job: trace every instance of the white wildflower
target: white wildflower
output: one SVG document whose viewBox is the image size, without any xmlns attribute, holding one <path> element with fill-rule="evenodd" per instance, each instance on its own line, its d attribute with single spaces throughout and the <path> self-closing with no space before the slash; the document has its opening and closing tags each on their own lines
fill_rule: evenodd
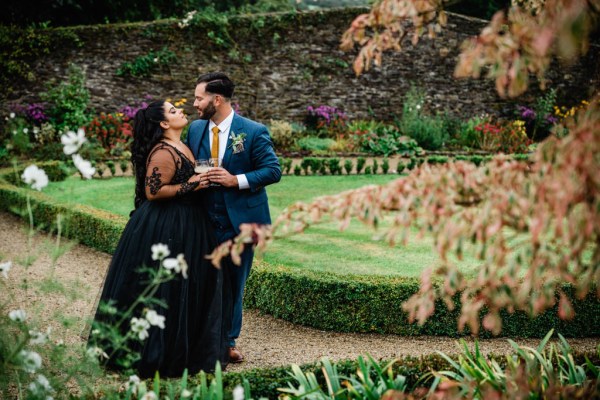
<svg viewBox="0 0 600 400">
<path fill-rule="evenodd" d="M 149 335 L 148 330 L 150 327 L 150 323 L 145 319 L 144 319 L 133 317 L 130 322 L 131 326 L 131 331 L 137 335 L 140 340 L 142 340 L 146 339 Z"/>
<path fill-rule="evenodd" d="M 21 177 L 23 181 L 27 184 L 31 186 L 31 188 L 40 191 L 47 186 L 49 181 L 47 176 L 44 170 L 39 168 L 35 165 L 29 165 L 24 171 Z"/>
<path fill-rule="evenodd" d="M 193 393 L 189 390 L 188 389 L 184 389 L 181 393 L 181 398 L 186 398 L 191 397 Z"/>
<path fill-rule="evenodd" d="M 30 383 L 28 387 L 29 391 L 37 398 L 43 398 L 47 400 L 51 397 L 45 395 L 54 391 L 48 380 L 44 375 L 38 374 L 36 380 Z"/>
<path fill-rule="evenodd" d="M 184 254 L 180 254 L 177 256 L 178 264 L 179 262 L 181 272 L 183 277 L 186 279 L 188 278 L 187 272 L 188 270 L 188 265 L 184 258 Z"/>
<path fill-rule="evenodd" d="M 109 357 L 107 353 L 101 348 L 96 346 L 97 347 L 88 347 L 85 353 L 89 356 L 88 357 L 96 359 L 101 358 L 103 358 L 108 359 Z"/>
<path fill-rule="evenodd" d="M 142 400 L 158 400 L 158 396 L 152 391 L 146 393 L 139 399 Z"/>
<path fill-rule="evenodd" d="M 145 317 L 148 322 L 153 326 L 157 326 L 162 329 L 165 329 L 165 316 L 162 316 L 158 314 L 155 310 L 148 310 L 146 313 Z"/>
<path fill-rule="evenodd" d="M 23 127 L 23 133 L 27 134 L 29 130 L 27 130 L 29 129 L 25 127 L 24 129 Z"/>
<path fill-rule="evenodd" d="M 159 243 L 151 246 L 152 255 L 152 259 L 155 260 L 161 260 L 168 256 L 170 254 L 170 250 L 166 244 Z"/>
<path fill-rule="evenodd" d="M 13 112 L 12 111 L 9 115 L 11 119 L 14 119 L 15 117 L 15 113 Z"/>
<path fill-rule="evenodd" d="M 30 330 L 29 333 L 30 338 L 29 343 L 30 345 L 43 344 L 47 342 L 49 338 L 51 331 L 51 327 L 48 327 L 46 333 L 41 332 L 36 330 Z"/>
<path fill-rule="evenodd" d="M 154 63 L 158 63 L 159 60 L 156 56 L 153 60 Z"/>
<path fill-rule="evenodd" d="M 79 151 L 80 147 L 88 140 L 85 137 L 85 132 L 81 127 L 77 132 L 69 131 L 65 134 L 61 135 L 61 143 L 64 145 L 63 150 L 66 155 L 71 155 Z"/>
<path fill-rule="evenodd" d="M 92 166 L 91 162 L 84 159 L 78 154 L 73 154 L 72 159 L 74 164 L 81 174 L 85 179 L 91 179 L 96 171 L 96 169 Z"/>
<path fill-rule="evenodd" d="M 17 310 L 13 310 L 8 313 L 10 319 L 17 322 L 24 322 L 27 316 L 24 310 L 19 309 Z"/>
<path fill-rule="evenodd" d="M 416 107 L 417 110 L 421 109 L 421 105 L 419 104 L 417 104 Z"/>
<path fill-rule="evenodd" d="M 42 360 L 41 356 L 37 353 L 32 351 L 25 350 L 21 350 L 19 354 L 19 358 L 21 359 L 23 369 L 27 372 L 33 373 L 40 368 L 41 368 Z"/>
<path fill-rule="evenodd" d="M 136 375 L 130 375 L 129 380 L 126 384 L 126 388 L 127 390 L 131 388 L 131 393 L 133 394 L 137 394 L 138 388 L 141 382 L 140 378 Z"/>
<path fill-rule="evenodd" d="M 7 280 L 8 276 L 8 273 L 12 267 L 12 262 L 10 261 L 6 261 L 8 262 L 0 263 L 0 272 Z"/>
<path fill-rule="evenodd" d="M 243 400 L 245 399 L 244 390 L 242 386 L 240 385 L 238 385 L 234 388 L 233 393 L 233 400 Z"/>
</svg>

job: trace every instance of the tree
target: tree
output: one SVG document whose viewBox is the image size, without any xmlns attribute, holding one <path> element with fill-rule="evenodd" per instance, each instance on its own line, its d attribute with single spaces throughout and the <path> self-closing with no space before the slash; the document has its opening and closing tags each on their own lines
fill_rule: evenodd
<svg viewBox="0 0 600 400">
<path fill-rule="evenodd" d="M 434 313 L 434 301 L 442 298 L 451 309 L 455 306 L 451 298 L 460 292 L 461 306 L 460 329 L 467 325 L 476 334 L 479 329 L 479 317 L 485 306 L 487 312 L 483 319 L 483 327 L 497 335 L 501 330 L 500 310 L 522 310 L 534 316 L 557 304 L 560 318 L 567 319 L 573 317 L 573 307 L 563 288 L 564 283 L 572 284 L 581 299 L 594 290 L 600 298 L 600 145 L 600 96 L 597 96 L 560 128 L 569 133 L 563 139 L 553 136 L 539 145 L 530 164 L 520 163 L 501 155 L 481 167 L 465 162 L 453 162 L 440 166 L 423 165 L 407 176 L 384 186 L 371 186 L 317 199 L 309 204 L 295 204 L 284 211 L 272 228 L 247 225 L 232 244 L 223 246 L 215 254 L 214 263 L 229 252 L 238 259 L 242 243 L 254 243 L 263 248 L 277 234 L 301 231 L 327 217 L 339 221 L 342 229 L 354 218 L 375 227 L 387 215 L 393 222 L 384 235 L 390 243 L 406 241 L 413 227 L 433 235 L 435 248 L 441 259 L 441 265 L 424 271 L 420 290 L 403 305 L 411 320 L 423 323 Z M 598 0 L 549 0 L 515 4 L 507 14 L 499 12 L 477 38 L 466 41 L 455 75 L 478 77 L 485 68 L 496 81 L 496 88 L 501 95 L 515 96 L 527 89 L 529 73 L 535 73 L 542 82 L 544 73 L 553 55 L 572 58 L 586 50 L 589 30 L 600 9 Z M 358 16 L 343 38 L 344 45 L 358 43 L 362 46 L 354 66 L 358 74 L 372 62 L 381 63 L 383 51 L 390 49 L 400 50 L 403 38 L 411 31 L 414 45 L 426 30 L 431 36 L 444 25 L 446 18 L 440 0 L 381 0 L 369 14 Z M 459 260 L 467 249 L 472 249 L 482 263 L 477 277 L 470 278 L 463 275 L 448 255 L 454 253 Z"/>
</svg>

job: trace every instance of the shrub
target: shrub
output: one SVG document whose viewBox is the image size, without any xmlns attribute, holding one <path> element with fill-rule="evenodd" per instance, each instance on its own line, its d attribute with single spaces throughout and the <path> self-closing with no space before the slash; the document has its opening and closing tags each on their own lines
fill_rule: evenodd
<svg viewBox="0 0 600 400">
<path fill-rule="evenodd" d="M 177 57 L 174 52 L 170 51 L 167 47 L 163 47 L 162 49 L 156 52 L 152 51 L 145 55 L 136 57 L 132 62 L 123 62 L 120 67 L 116 72 L 117 76 L 147 77 L 156 71 L 165 70 L 170 71 L 170 66 L 177 63 Z"/>
<path fill-rule="evenodd" d="M 308 106 L 307 110 L 307 114 L 305 118 L 305 124 L 307 128 L 316 131 L 319 135 L 327 138 L 338 139 L 344 136 L 347 130 L 347 115 L 339 109 L 335 107 L 324 105 L 317 107 Z"/>
<path fill-rule="evenodd" d="M 397 167 L 397 173 L 400 174 L 405 170 L 406 166 L 407 165 L 402 162 L 403 161 L 399 161 Z"/>
<path fill-rule="evenodd" d="M 295 165 L 294 170 L 294 175 L 296 176 L 300 176 L 302 170 L 300 165 Z"/>
<path fill-rule="evenodd" d="M 480 132 L 480 148 L 487 151 L 510 153 L 527 151 L 527 148 L 531 143 L 526 134 L 523 121 L 516 121 L 510 124 L 502 125 L 499 123 L 485 122 L 473 128 Z"/>
<path fill-rule="evenodd" d="M 413 86 L 407 94 L 404 102 L 401 119 L 395 123 L 402 133 L 414 139 L 420 147 L 429 150 L 438 150 L 443 147 L 448 138 L 448 133 L 442 117 L 434 117 L 424 114 L 423 110 L 425 97 L 423 93 Z"/>
<path fill-rule="evenodd" d="M 382 172 L 383 174 L 387 174 L 389 170 L 390 165 L 389 164 L 389 160 L 388 158 L 384 158 L 382 162 Z"/>
<path fill-rule="evenodd" d="M 360 174 L 362 171 L 366 162 L 365 158 L 363 157 L 358 157 L 357 160 L 356 170 L 357 174 Z"/>
<path fill-rule="evenodd" d="M 365 168 L 365 172 L 363 172 L 367 175 L 371 175 L 373 173 L 372 168 L 372 166 L 366 166 Z"/>
<path fill-rule="evenodd" d="M 349 130 L 352 138 L 359 150 L 377 155 L 381 155 L 388 156 L 394 154 L 403 154 L 403 155 L 420 153 L 420 149 L 417 142 L 406 136 L 403 136 L 401 132 L 393 125 L 386 125 L 379 122 L 371 121 L 355 121 L 349 125 Z"/>
<path fill-rule="evenodd" d="M 353 163 L 352 159 L 346 159 L 344 162 L 344 169 L 346 172 L 346 174 L 350 175 L 352 171 L 353 167 Z"/>
<path fill-rule="evenodd" d="M 525 122 L 526 134 L 533 141 L 539 141 L 544 139 L 549 136 L 553 125 L 557 123 L 558 119 L 553 114 L 553 110 L 555 106 L 557 94 L 555 89 L 551 89 L 543 96 L 537 99 L 536 103 L 533 109 L 525 106 L 518 106 L 517 111 L 517 116 Z"/>
<path fill-rule="evenodd" d="M 298 146 L 301 150 L 305 150 L 313 152 L 322 152 L 330 150 L 335 144 L 335 140 L 327 138 L 309 137 L 305 137 L 298 140 Z"/>
<path fill-rule="evenodd" d="M 448 157 L 444 156 L 431 156 L 427 158 L 427 163 L 432 164 L 444 164 L 448 162 L 449 161 Z"/>
<path fill-rule="evenodd" d="M 341 174 L 342 170 L 339 158 L 331 158 L 327 160 L 327 168 L 328 168 L 331 175 L 336 175 Z"/>
<path fill-rule="evenodd" d="M 379 165 L 378 160 L 374 158 L 372 161 L 372 171 L 375 175 L 376 174 L 378 173 Z"/>
<path fill-rule="evenodd" d="M 50 122 L 54 125 L 58 132 L 64 132 L 68 130 L 75 130 L 86 125 L 89 120 L 87 111 L 90 94 L 85 85 L 85 76 L 83 70 L 72 63 L 68 71 L 68 80 L 57 85 L 53 82 L 48 82 L 48 91 L 40 96 L 49 104 L 48 115 Z"/>
<path fill-rule="evenodd" d="M 475 128 L 486 121 L 488 121 L 488 117 L 474 117 L 460 123 L 456 132 L 453 138 L 457 145 L 464 147 L 481 149 L 480 148 L 481 137 L 480 139 L 481 132 Z"/>
<path fill-rule="evenodd" d="M 294 146 L 296 142 L 292 125 L 288 122 L 279 120 L 271 120 L 269 125 L 269 129 L 273 142 L 277 151 L 287 151 L 291 150 Z"/>
<path fill-rule="evenodd" d="M 109 153 L 118 146 L 121 147 L 129 147 L 133 139 L 133 129 L 131 124 L 125 121 L 122 113 L 100 113 L 100 115 L 93 118 L 87 127 L 86 131 L 91 140 L 95 140 Z"/>
</svg>

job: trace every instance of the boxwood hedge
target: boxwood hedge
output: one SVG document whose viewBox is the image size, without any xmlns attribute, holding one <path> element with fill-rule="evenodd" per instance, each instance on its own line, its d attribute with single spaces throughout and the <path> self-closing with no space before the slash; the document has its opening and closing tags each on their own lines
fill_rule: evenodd
<svg viewBox="0 0 600 400">
<path fill-rule="evenodd" d="M 457 307 L 450 312 L 442 302 L 437 303 L 435 316 L 422 326 L 408 323 L 406 314 L 400 305 L 419 289 L 419 279 L 387 276 L 363 276 L 314 272 L 256 262 L 246 286 L 245 307 L 256 309 L 288 321 L 320 329 L 342 332 L 373 332 L 403 335 L 433 335 L 456 336 L 470 333 L 457 331 L 457 319 L 459 314 L 458 295 L 455 300 Z M 57 215 L 61 213 L 64 235 L 101 251 L 113 253 L 127 219 L 116 215 L 87 206 L 62 204 L 41 193 L 13 186 L 1 178 L 11 171 L 0 171 L 0 208 L 22 215 L 22 210 L 26 209 L 26 198 L 30 196 L 35 222 L 49 230 L 55 226 Z M 585 299 L 577 299 L 573 290 L 568 284 L 563 289 L 572 300 L 576 314 L 572 321 L 559 320 L 556 307 L 533 319 L 522 312 L 503 313 L 503 335 L 514 337 L 541 337 L 552 328 L 567 337 L 600 336 L 600 301 L 593 290 Z M 487 332 L 481 332 L 481 336 L 487 336 Z"/>
</svg>

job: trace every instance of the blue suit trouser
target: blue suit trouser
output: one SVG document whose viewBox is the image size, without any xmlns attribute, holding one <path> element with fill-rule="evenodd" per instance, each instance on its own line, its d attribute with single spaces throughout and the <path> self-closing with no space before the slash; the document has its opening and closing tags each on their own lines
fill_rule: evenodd
<svg viewBox="0 0 600 400">
<path fill-rule="evenodd" d="M 239 267 L 229 260 L 225 263 L 224 267 L 229 268 L 230 272 L 233 303 L 232 318 L 231 328 L 228 335 L 230 347 L 234 347 L 237 339 L 241 333 L 242 323 L 243 296 L 246 281 L 249 275 L 253 260 L 254 252 L 251 246 L 246 245 L 241 258 L 242 263 Z M 216 229 L 217 242 L 222 243 L 237 236 L 237 235 L 226 214 L 216 213 L 210 213 L 210 216 Z"/>
</svg>

